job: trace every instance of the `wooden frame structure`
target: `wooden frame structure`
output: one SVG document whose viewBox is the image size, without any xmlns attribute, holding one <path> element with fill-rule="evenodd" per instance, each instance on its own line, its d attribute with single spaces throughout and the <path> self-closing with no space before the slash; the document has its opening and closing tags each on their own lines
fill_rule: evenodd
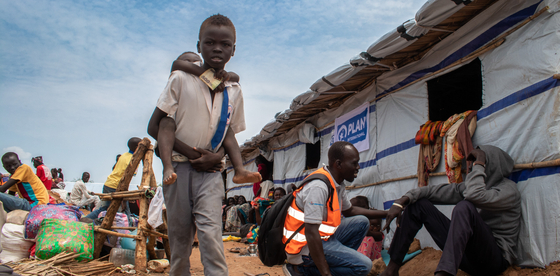
<svg viewBox="0 0 560 276">
<path fill-rule="evenodd" d="M 153 154 L 153 147 L 148 138 L 144 138 L 139 144 L 132 158 L 119 182 L 115 192 L 108 194 L 97 194 L 101 200 L 112 201 L 108 209 L 101 225 L 95 227 L 95 235 L 94 258 L 98 258 L 107 235 L 136 239 L 135 258 L 135 269 L 138 271 L 146 271 L 147 261 L 146 250 L 151 258 L 156 258 L 156 254 L 154 249 L 156 242 L 156 237 L 162 237 L 166 255 L 170 257 L 170 250 L 167 232 L 167 222 L 165 209 L 163 213 L 164 223 L 155 230 L 147 222 L 149 203 L 146 197 L 146 191 L 150 188 L 157 187 L 157 185 L 152 166 Z M 136 201 L 140 202 L 138 227 L 113 227 L 112 224 L 118 209 L 121 205 L 122 201 Z M 143 167 L 141 185 L 137 191 L 128 191 L 129 184 L 141 160 L 143 163 Z M 124 234 L 112 231 L 116 229 L 134 230 L 137 229 L 137 235 Z"/>
</svg>

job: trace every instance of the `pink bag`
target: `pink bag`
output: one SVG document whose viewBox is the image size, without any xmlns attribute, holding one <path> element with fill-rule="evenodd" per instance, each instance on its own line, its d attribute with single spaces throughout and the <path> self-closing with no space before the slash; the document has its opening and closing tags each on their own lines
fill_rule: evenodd
<svg viewBox="0 0 560 276">
<path fill-rule="evenodd" d="M 77 206 L 61 205 L 36 205 L 30 211 L 25 222 L 25 239 L 35 239 L 40 226 L 42 221 L 49 218 L 65 220 L 73 221 L 77 221 L 81 218 L 82 214 Z"/>
</svg>

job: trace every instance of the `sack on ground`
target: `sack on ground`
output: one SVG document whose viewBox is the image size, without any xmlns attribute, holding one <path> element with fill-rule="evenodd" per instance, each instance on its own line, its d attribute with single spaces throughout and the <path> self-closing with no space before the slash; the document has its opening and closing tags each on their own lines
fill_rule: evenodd
<svg viewBox="0 0 560 276">
<path fill-rule="evenodd" d="M 22 259 L 28 258 L 29 254 L 29 248 L 33 245 L 33 241 L 28 241 L 24 239 L 24 232 L 25 228 L 24 225 L 21 225 L 9 223 L 5 223 L 2 229 L 0 237 L 0 242 L 4 248 L 0 254 L 0 262 L 4 263 L 12 261 L 18 261 Z"/>
<path fill-rule="evenodd" d="M 57 219 L 44 219 L 41 224 L 39 232 L 37 236 L 36 249 L 36 256 L 41 259 L 48 259 L 62 252 L 77 253 L 81 254 L 76 260 L 93 259 L 94 247 L 94 233 L 92 224 L 88 224 L 79 222 Z"/>
<path fill-rule="evenodd" d="M 24 223 L 29 213 L 28 211 L 20 210 L 13 210 L 7 214 L 6 223 L 10 223 L 20 225 L 24 225 Z"/>
<path fill-rule="evenodd" d="M 31 210 L 25 222 L 25 237 L 28 239 L 35 239 L 39 230 L 41 224 L 44 219 L 58 219 L 72 221 L 77 221 L 81 218 L 82 214 L 77 206 L 59 205 L 35 205 Z"/>
</svg>

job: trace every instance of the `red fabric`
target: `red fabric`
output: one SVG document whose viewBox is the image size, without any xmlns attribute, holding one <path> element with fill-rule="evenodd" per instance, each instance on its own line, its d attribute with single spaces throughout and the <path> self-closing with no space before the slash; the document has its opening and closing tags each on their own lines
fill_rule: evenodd
<svg viewBox="0 0 560 276">
<path fill-rule="evenodd" d="M 262 180 L 261 182 L 255 182 L 253 185 L 253 190 L 255 198 L 257 195 L 258 197 L 258 190 L 260 189 L 260 185 L 262 181 L 268 180 L 268 173 L 267 168 L 265 164 L 259 164 L 258 167 L 258 172 L 261 174 Z"/>
<path fill-rule="evenodd" d="M 51 190 L 52 184 L 52 177 L 50 174 L 50 170 L 47 174 L 47 172 L 49 169 L 43 164 L 42 164 L 38 166 L 37 169 L 36 175 L 38 176 L 45 186 L 47 190 Z"/>
</svg>

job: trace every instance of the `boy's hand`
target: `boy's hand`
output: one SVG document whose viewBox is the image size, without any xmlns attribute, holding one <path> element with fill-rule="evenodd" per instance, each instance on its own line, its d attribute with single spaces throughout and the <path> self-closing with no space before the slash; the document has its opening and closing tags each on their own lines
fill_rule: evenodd
<svg viewBox="0 0 560 276">
<path fill-rule="evenodd" d="M 192 148 L 202 155 L 198 158 L 193 160 L 189 160 L 194 169 L 199 172 L 213 172 L 220 171 L 222 167 L 221 161 L 222 157 L 220 153 L 213 153 L 204 149 L 200 149 L 195 147 Z"/>
<path fill-rule="evenodd" d="M 214 92 L 220 93 L 224 91 L 225 87 L 225 86 L 224 82 L 221 82 L 214 90 Z"/>
<path fill-rule="evenodd" d="M 230 76 L 228 72 L 222 69 L 218 70 L 217 70 L 214 75 L 215 78 L 220 80 L 223 82 L 221 83 L 228 81 L 230 78 Z"/>
<path fill-rule="evenodd" d="M 221 83 L 213 90 L 216 92 L 223 92 L 225 88 L 225 82 L 229 80 L 230 78 L 230 76 L 228 72 L 222 69 L 216 71 L 214 75 L 215 78 L 221 80 Z"/>
</svg>

